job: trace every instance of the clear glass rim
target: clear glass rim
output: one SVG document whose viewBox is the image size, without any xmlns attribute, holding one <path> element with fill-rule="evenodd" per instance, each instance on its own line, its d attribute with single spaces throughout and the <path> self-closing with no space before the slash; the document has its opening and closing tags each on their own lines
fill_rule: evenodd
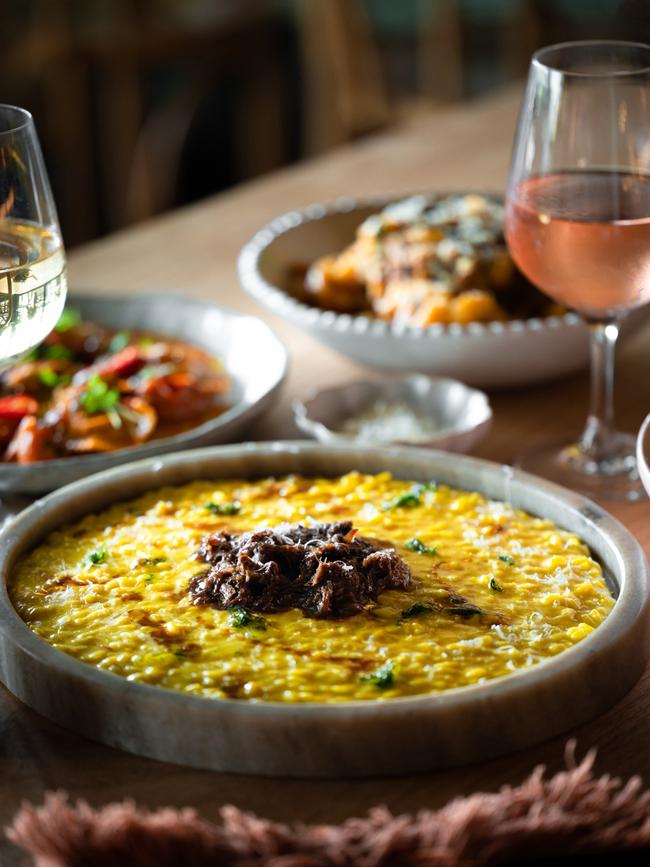
<svg viewBox="0 0 650 867">
<path fill-rule="evenodd" d="M 33 124 L 33 116 L 27 109 L 11 104 L 4 104 L 0 103 L 0 121 L 6 113 L 6 115 L 15 114 L 16 122 L 6 129 L 0 129 L 0 138 L 4 136 L 13 134 Z"/>
<path fill-rule="evenodd" d="M 537 50 L 532 57 L 532 63 L 545 69 L 558 72 L 563 75 L 579 78 L 591 78 L 626 77 L 650 73 L 650 44 L 639 42 L 620 40 L 575 40 L 548 45 Z M 644 52 L 647 56 L 646 62 L 630 68 L 626 68 L 595 71 L 573 70 L 565 64 L 548 62 L 548 56 L 556 52 L 578 48 L 590 48 L 618 48 L 633 49 Z"/>
</svg>

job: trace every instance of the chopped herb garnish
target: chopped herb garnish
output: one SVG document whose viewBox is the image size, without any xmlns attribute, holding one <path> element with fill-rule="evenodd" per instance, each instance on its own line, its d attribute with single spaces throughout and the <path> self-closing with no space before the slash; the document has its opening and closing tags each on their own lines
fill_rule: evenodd
<svg viewBox="0 0 650 867">
<path fill-rule="evenodd" d="M 421 504 L 422 495 L 427 491 L 435 491 L 437 487 L 436 483 L 432 482 L 420 483 L 415 485 L 408 491 L 393 498 L 382 506 L 382 511 L 387 511 L 396 508 L 412 508 Z"/>
<path fill-rule="evenodd" d="M 431 555 L 435 555 L 437 551 L 436 546 L 428 546 L 416 537 L 414 537 L 405 543 L 405 549 L 421 554 Z"/>
<path fill-rule="evenodd" d="M 498 583 L 494 577 L 490 577 L 488 584 L 489 589 L 495 592 L 503 592 L 503 587 L 500 585 Z"/>
<path fill-rule="evenodd" d="M 23 361 L 28 362 L 33 362 L 41 359 L 50 360 L 71 360 L 74 354 L 66 347 L 61 344 L 56 344 L 48 345 L 40 344 L 23 357 Z"/>
<path fill-rule="evenodd" d="M 73 308 L 65 308 L 62 313 L 54 329 L 55 331 L 60 333 L 68 331 L 80 323 L 81 319 L 81 315 L 79 311 Z"/>
<path fill-rule="evenodd" d="M 60 385 L 66 385 L 70 383 L 71 379 L 70 374 L 58 374 L 50 368 L 45 368 L 38 371 L 38 377 L 41 383 L 47 387 L 52 389 Z"/>
<path fill-rule="evenodd" d="M 177 365 L 170 363 L 165 363 L 163 364 L 145 365 L 135 376 L 136 379 L 143 382 L 151 379 L 160 378 L 176 371 L 177 369 Z"/>
<path fill-rule="evenodd" d="M 181 649 L 177 649 L 173 651 L 173 652 L 176 657 L 183 658 L 187 656 L 187 654 L 185 650 Z"/>
<path fill-rule="evenodd" d="M 145 579 L 146 583 L 150 583 L 154 581 L 156 576 L 152 573 L 150 573 L 145 576 Z"/>
<path fill-rule="evenodd" d="M 73 358 L 73 354 L 71 350 L 61 344 L 51 344 L 53 345 L 46 346 L 42 348 L 42 357 L 48 360 L 70 360 Z"/>
<path fill-rule="evenodd" d="M 50 388 L 54 388 L 58 383 L 59 377 L 57 373 L 50 368 L 45 368 L 38 371 L 38 377 L 41 383 L 45 385 Z"/>
<path fill-rule="evenodd" d="M 498 555 L 498 559 L 510 566 L 515 566 L 516 564 L 515 560 L 510 556 L 508 555 Z"/>
<path fill-rule="evenodd" d="M 105 543 L 103 543 L 94 551 L 90 552 L 87 556 L 87 560 L 90 564 L 95 565 L 103 563 L 107 560 L 108 556 L 108 552 Z"/>
<path fill-rule="evenodd" d="M 114 335 L 109 344 L 108 350 L 112 355 L 126 348 L 130 341 L 130 334 L 126 331 L 120 331 Z"/>
<path fill-rule="evenodd" d="M 432 603 L 426 602 L 415 602 L 401 612 L 398 622 L 413 618 L 425 613 L 437 610 Z"/>
<path fill-rule="evenodd" d="M 479 607 L 471 603 L 467 603 L 460 605 L 454 605 L 447 608 L 447 612 L 453 615 L 458 616 L 464 619 L 468 619 L 474 616 L 481 615 L 483 614 L 483 610 Z"/>
<path fill-rule="evenodd" d="M 112 427 L 116 430 L 122 429 L 122 418 L 119 411 L 121 404 L 117 403 L 115 407 L 109 408 L 106 412 L 107 417 Z"/>
<path fill-rule="evenodd" d="M 112 388 L 98 375 L 94 375 L 87 381 L 85 390 L 82 393 L 79 399 L 80 404 L 88 414 L 107 413 L 112 409 L 116 409 L 120 399 L 120 393 L 118 389 Z"/>
<path fill-rule="evenodd" d="M 167 558 L 163 556 L 159 556 L 161 557 L 145 558 L 139 560 L 139 565 L 148 566 L 153 566 L 158 565 L 161 563 L 166 562 Z"/>
<path fill-rule="evenodd" d="M 236 606 L 228 610 L 230 611 L 229 621 L 230 625 L 236 628 L 243 628 L 248 627 L 262 631 L 267 629 L 267 623 L 264 617 L 250 613 L 242 606 Z"/>
<path fill-rule="evenodd" d="M 239 513 L 241 509 L 240 503 L 236 502 L 215 503 L 211 501 L 205 504 L 205 508 L 212 513 L 216 515 L 235 515 Z"/>
<path fill-rule="evenodd" d="M 379 689 L 386 689 L 392 687 L 395 680 L 393 663 L 388 661 L 373 673 L 362 674 L 359 679 L 370 683 Z"/>
</svg>

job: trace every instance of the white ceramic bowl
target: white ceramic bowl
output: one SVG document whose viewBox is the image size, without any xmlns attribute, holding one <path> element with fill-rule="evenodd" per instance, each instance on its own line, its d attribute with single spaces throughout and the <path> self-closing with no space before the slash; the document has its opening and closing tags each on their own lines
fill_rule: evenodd
<svg viewBox="0 0 650 867">
<path fill-rule="evenodd" d="M 560 377 L 585 367 L 588 361 L 588 328 L 575 314 L 507 322 L 475 323 L 468 325 L 435 325 L 425 328 L 397 324 L 360 315 L 339 314 L 305 305 L 290 295 L 286 289 L 288 268 L 300 263 L 307 264 L 322 255 L 338 251 L 351 242 L 357 227 L 367 216 L 382 208 L 395 198 L 378 197 L 360 200 L 345 198 L 328 205 L 319 204 L 279 216 L 256 234 L 242 249 L 238 262 L 240 280 L 244 289 L 262 305 L 341 353 L 363 363 L 386 369 L 432 373 L 453 377 L 478 387 L 504 387 L 524 385 Z"/>
<path fill-rule="evenodd" d="M 286 350 L 269 326 L 256 317 L 243 315 L 200 300 L 166 293 L 130 297 L 83 295 L 70 295 L 68 305 L 78 309 L 83 318 L 117 329 L 141 328 L 172 336 L 201 347 L 222 360 L 232 380 L 232 387 L 228 399 L 232 406 L 223 414 L 185 432 L 112 452 L 66 457 L 24 465 L 0 462 L 0 492 L 10 495 L 25 494 L 40 494 L 115 465 L 157 454 L 233 440 L 257 417 L 269 408 L 286 375 L 288 360 Z"/>
<path fill-rule="evenodd" d="M 294 442 L 276 442 L 216 447 L 155 458 L 111 469 L 57 491 L 24 510 L 0 535 L 0 678 L 19 699 L 49 718 L 95 740 L 150 757 L 224 771 L 291 776 L 356 777 L 418 772 L 472 762 L 529 746 L 588 720 L 621 698 L 643 672 L 648 657 L 649 569 L 640 545 L 624 527 L 595 504 L 574 493 L 511 468 L 467 457 L 422 449 L 347 447 Z M 334 476 L 353 470 L 370 473 L 390 471 L 398 478 L 440 482 L 480 492 L 549 519 L 581 537 L 600 561 L 615 587 L 616 603 L 605 621 L 579 644 L 533 667 L 485 683 L 434 694 L 384 700 L 299 704 L 203 698 L 131 681 L 86 664 L 53 648 L 28 628 L 11 604 L 5 584 L 17 558 L 54 530 L 111 504 L 159 487 L 183 484 L 197 479 L 246 478 L 290 474 Z"/>
<path fill-rule="evenodd" d="M 338 432 L 343 422 L 380 401 L 389 404 L 403 404 L 413 409 L 417 416 L 431 419 L 440 428 L 440 433 L 413 441 L 384 438 L 382 442 L 412 446 L 423 446 L 457 452 L 468 452 L 490 431 L 492 412 L 487 395 L 483 392 L 466 386 L 457 380 L 441 377 L 428 377 L 420 374 L 402 378 L 351 382 L 325 389 L 313 390 L 301 401 L 294 402 L 294 415 L 297 426 L 305 433 L 324 443 L 354 444 L 354 437 Z"/>
</svg>

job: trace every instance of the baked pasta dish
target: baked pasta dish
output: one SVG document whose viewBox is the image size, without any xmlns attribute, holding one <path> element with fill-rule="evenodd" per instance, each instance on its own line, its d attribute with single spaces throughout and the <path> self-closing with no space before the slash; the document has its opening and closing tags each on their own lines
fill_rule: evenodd
<svg viewBox="0 0 650 867">
<path fill-rule="evenodd" d="M 370 216 L 358 227 L 354 241 L 342 251 L 322 257 L 309 266 L 298 292 L 304 300 L 317 306 L 339 312 L 368 313 L 379 318 L 419 326 L 442 324 L 498 321 L 563 312 L 532 286 L 516 267 L 507 249 L 504 237 L 504 206 L 498 199 L 478 194 L 468 194 L 432 198 L 421 195 L 397 202 Z"/>
<path fill-rule="evenodd" d="M 67 308 L 46 340 L 19 362 L 0 374 L 0 456 L 3 461 L 25 464 L 62 457 L 112 451 L 183 432 L 223 413 L 228 407 L 230 380 L 221 362 L 201 349 L 177 339 L 139 329 L 119 330 L 83 320 L 76 310 Z"/>
<path fill-rule="evenodd" d="M 210 698 L 286 702 L 372 700 L 439 692 L 492 680 L 534 666 L 582 641 L 605 619 L 615 603 L 599 566 L 580 539 L 550 522 L 481 495 L 440 485 L 395 480 L 388 473 L 365 475 L 354 472 L 335 479 L 295 477 L 198 482 L 152 492 L 102 511 L 54 533 L 15 565 L 9 587 L 14 606 L 29 628 L 56 648 L 92 666 L 134 681 Z"/>
</svg>

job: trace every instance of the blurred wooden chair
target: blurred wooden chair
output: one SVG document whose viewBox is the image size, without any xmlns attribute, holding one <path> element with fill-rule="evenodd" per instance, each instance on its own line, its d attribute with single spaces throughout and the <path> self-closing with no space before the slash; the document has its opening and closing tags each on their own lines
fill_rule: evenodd
<svg viewBox="0 0 650 867">
<path fill-rule="evenodd" d="M 48 166 L 67 244 L 74 244 L 96 236 L 98 230 L 93 139 L 87 64 L 85 59 L 77 50 L 69 16 L 70 4 L 64 0 L 34 0 L 20 5 L 5 3 L 0 4 L 0 27 L 4 35 L 5 49 L 0 57 L 1 100 L 25 106 L 33 112 Z"/>
<path fill-rule="evenodd" d="M 523 76 L 539 36 L 539 16 L 535 0 L 415 0 L 414 39 L 416 62 L 415 87 L 410 95 L 391 99 L 383 79 L 379 43 L 368 16 L 373 7 L 372 0 L 296 0 L 306 84 L 306 139 L 308 152 L 314 153 L 384 127 L 399 119 L 411 119 L 422 112 L 430 113 L 437 105 L 463 99 L 467 93 L 467 50 L 466 39 L 468 27 L 485 28 L 494 34 L 497 49 L 494 53 L 495 70 L 506 80 Z"/>
<path fill-rule="evenodd" d="M 385 126 L 393 120 L 394 114 L 390 107 L 382 74 L 378 51 L 363 4 L 355 0 L 297 0 L 296 9 L 300 32 L 306 108 L 305 147 L 308 153 L 315 153 Z"/>
<path fill-rule="evenodd" d="M 218 15 L 200 27 L 155 26 L 159 4 L 150 0 L 122 0 L 122 15 L 114 20 L 113 31 L 93 46 L 93 65 L 96 70 L 99 122 L 104 140 L 112 142 L 111 152 L 104 154 L 105 199 L 111 225 L 122 226 L 144 219 L 173 206 L 182 152 L 198 109 L 218 77 L 227 82 L 237 74 L 244 97 L 233 121 L 235 128 L 221 131 L 237 140 L 238 160 L 244 177 L 282 165 L 282 134 L 278 104 L 282 90 L 268 48 L 269 21 L 267 0 L 249 0 L 245 3 L 231 3 L 227 14 Z M 146 106 L 146 84 L 148 75 L 157 68 L 180 72 L 174 91 L 160 105 Z M 259 135 L 263 123 L 266 135 Z"/>
</svg>

